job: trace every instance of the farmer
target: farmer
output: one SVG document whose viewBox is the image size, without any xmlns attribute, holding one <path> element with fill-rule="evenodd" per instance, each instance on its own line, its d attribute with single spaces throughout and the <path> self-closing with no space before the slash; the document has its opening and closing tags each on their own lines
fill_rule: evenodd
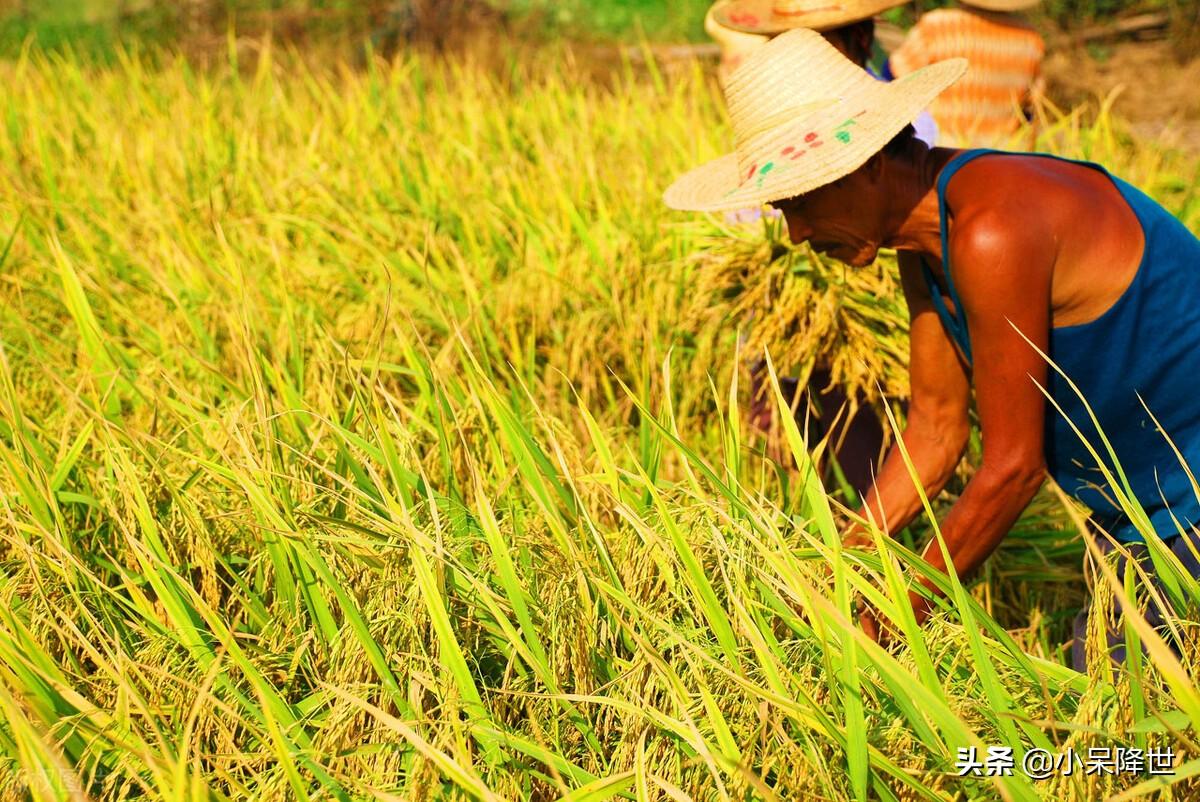
<svg viewBox="0 0 1200 802">
<path fill-rule="evenodd" d="M 731 77 L 726 92 L 737 149 L 680 177 L 664 194 L 666 205 L 683 210 L 714 211 L 767 202 L 783 212 L 791 237 L 854 266 L 868 266 L 884 246 L 912 255 L 900 268 L 911 323 L 911 399 L 903 441 L 924 491 L 931 497 L 940 492 L 955 470 L 967 443 L 969 394 L 974 389 L 984 448 L 982 462 L 940 527 L 956 572 L 966 576 L 992 553 L 1049 473 L 1065 491 L 1092 508 L 1094 522 L 1117 539 L 1137 545 L 1143 534 L 1126 516 L 1097 461 L 1071 426 L 1102 452 L 1104 448 L 1082 401 L 1042 355 L 1047 353 L 1087 399 L 1153 529 L 1190 571 L 1197 571 L 1196 555 L 1180 531 L 1200 522 L 1200 503 L 1163 430 L 1190 464 L 1200 467 L 1200 400 L 1192 384 L 1200 373 L 1200 241 L 1154 201 L 1097 165 L 1036 154 L 930 148 L 915 138 L 908 121 L 965 73 L 961 58 L 933 64 L 888 84 L 877 82 L 814 33 L 800 29 L 780 36 L 751 55 Z M 894 534 L 914 520 L 923 504 L 896 446 L 888 454 L 862 511 Z M 936 541 L 925 548 L 924 559 L 942 571 L 946 567 Z M 920 621 L 930 605 L 916 590 L 909 594 Z M 867 539 L 852 530 L 846 540 L 853 546 Z M 868 614 L 862 621 L 872 635 L 876 623 Z"/>
<path fill-rule="evenodd" d="M 709 10 L 705 19 L 705 30 L 721 48 L 720 76 L 723 83 L 736 67 L 756 48 L 782 32 L 798 28 L 815 29 L 852 62 L 870 71 L 868 64 L 875 41 L 875 14 L 906 4 L 910 0 L 855 0 L 834 4 L 824 0 L 718 0 Z M 914 120 L 918 137 L 932 145 L 936 142 L 937 129 L 931 114 L 923 110 Z"/>
<path fill-rule="evenodd" d="M 780 33 L 800 27 L 815 30 L 848 59 L 865 70 L 873 48 L 875 32 L 874 14 L 905 4 L 909 0 L 852 0 L 834 5 L 825 0 L 719 0 L 707 12 L 704 28 L 722 48 L 720 74 L 722 83 L 750 53 Z M 795 417 L 815 440 L 828 435 L 831 441 L 830 453 L 836 460 L 847 483 L 860 497 L 870 485 L 885 439 L 881 421 L 860 396 L 853 415 L 840 416 L 850 400 L 842 389 L 834 385 L 828 366 L 817 364 L 813 369 L 807 383 L 807 399 L 816 401 L 814 414 L 802 406 Z M 775 407 L 770 398 L 765 365 L 760 359 L 751 366 L 751 422 L 760 430 L 770 432 Z M 923 110 L 913 118 L 918 137 L 933 145 L 938 132 L 930 114 Z M 726 211 L 728 222 L 753 222 L 761 216 L 761 205 Z M 780 386 L 789 402 L 794 402 L 799 383 L 794 378 L 783 377 Z"/>
<path fill-rule="evenodd" d="M 962 7 L 935 9 L 923 14 L 884 66 L 884 77 L 900 77 L 929 64 L 956 57 L 966 58 L 970 65 L 964 77 L 934 100 L 930 108 L 940 133 L 939 144 L 954 146 L 998 146 L 1007 144 L 1025 119 L 1030 118 L 1033 99 L 1041 87 L 1040 67 L 1046 50 L 1043 38 L 1018 12 L 1037 5 L 1037 0 L 964 0 Z"/>
</svg>

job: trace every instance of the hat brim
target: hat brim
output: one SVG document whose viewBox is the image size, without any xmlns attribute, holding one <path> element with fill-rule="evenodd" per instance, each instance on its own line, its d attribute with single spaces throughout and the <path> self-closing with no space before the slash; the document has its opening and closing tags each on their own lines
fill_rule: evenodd
<svg viewBox="0 0 1200 802">
<path fill-rule="evenodd" d="M 961 0 L 963 5 L 988 11 L 1005 12 L 1009 12 L 1027 10 L 1040 4 L 1040 0 Z"/>
<path fill-rule="evenodd" d="M 890 83 L 872 81 L 858 96 L 842 98 L 809 116 L 779 126 L 757 138 L 743 159 L 729 153 L 685 173 L 667 189 L 662 198 L 668 207 L 684 211 L 721 212 L 756 206 L 806 193 L 848 175 L 878 153 L 939 94 L 961 77 L 967 68 L 967 60 L 958 58 L 932 64 Z"/>
<path fill-rule="evenodd" d="M 744 32 L 772 35 L 796 28 L 804 28 L 820 31 L 830 30 L 870 18 L 886 10 L 906 4 L 907 0 L 828 0 L 814 3 L 814 7 L 802 12 L 782 14 L 775 11 L 775 0 L 732 0 L 721 4 L 713 10 L 714 18 L 723 26 Z"/>
</svg>

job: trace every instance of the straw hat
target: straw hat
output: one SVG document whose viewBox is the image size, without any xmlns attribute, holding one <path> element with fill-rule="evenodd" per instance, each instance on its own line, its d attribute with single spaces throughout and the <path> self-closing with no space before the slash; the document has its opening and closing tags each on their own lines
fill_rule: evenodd
<svg viewBox="0 0 1200 802">
<path fill-rule="evenodd" d="M 713 14 L 721 25 L 745 32 L 770 35 L 796 28 L 806 28 L 822 31 L 840 27 L 873 17 L 885 10 L 905 4 L 909 0 L 732 0 L 726 3 L 719 3 Z"/>
<path fill-rule="evenodd" d="M 735 139 L 735 151 L 687 172 L 666 190 L 663 200 L 671 209 L 724 212 L 803 194 L 851 173 L 879 151 L 938 95 L 966 72 L 967 60 L 959 58 L 935 63 L 889 83 L 879 81 L 851 62 L 815 31 L 797 28 L 773 39 L 754 51 L 730 77 L 725 93 Z"/>
<path fill-rule="evenodd" d="M 1031 8 L 1039 4 L 1040 0 L 960 0 L 960 4 L 972 7 L 991 11 L 1004 12 L 1009 12 L 1023 10 Z"/>
<path fill-rule="evenodd" d="M 708 9 L 705 19 L 705 31 L 721 48 L 721 59 L 722 81 L 727 73 L 736 68 L 750 53 L 769 40 L 770 36 L 748 33 L 730 28 L 719 23 L 716 18 L 716 13 L 723 4 L 719 2 Z"/>
</svg>

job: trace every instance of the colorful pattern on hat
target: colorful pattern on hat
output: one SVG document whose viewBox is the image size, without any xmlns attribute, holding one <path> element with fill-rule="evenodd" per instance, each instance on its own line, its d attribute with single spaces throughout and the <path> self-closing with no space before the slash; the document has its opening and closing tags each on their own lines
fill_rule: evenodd
<svg viewBox="0 0 1200 802">
<path fill-rule="evenodd" d="M 906 4 L 907 0 L 729 0 L 716 3 L 712 12 L 719 23 L 730 28 L 748 33 L 771 35 L 798 28 L 826 31 L 871 18 L 888 9 Z"/>
</svg>

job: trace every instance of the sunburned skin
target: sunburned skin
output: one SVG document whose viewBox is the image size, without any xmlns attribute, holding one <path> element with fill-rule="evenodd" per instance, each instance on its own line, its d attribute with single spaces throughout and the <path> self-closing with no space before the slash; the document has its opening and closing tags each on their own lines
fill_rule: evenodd
<svg viewBox="0 0 1200 802">
<path fill-rule="evenodd" d="M 1002 160 L 985 157 L 974 160 L 955 177 L 948 190 L 951 243 L 962 229 L 969 228 L 973 236 L 997 237 L 1003 247 L 1006 229 L 1035 228 L 1049 235 L 1043 247 L 1056 255 L 1050 278 L 1052 326 L 1082 325 L 1101 316 L 1130 285 L 1139 265 L 1145 240 L 1139 221 L 1110 180 L 1100 172 L 1080 165 L 1006 154 Z M 881 247 L 927 256 L 934 273 L 943 282 L 937 202 L 932 183 L 941 167 L 961 151 L 935 148 L 918 165 L 868 164 L 853 173 L 803 196 L 771 204 L 785 214 L 792 242 L 808 242 L 814 249 L 855 267 L 873 264 Z M 909 213 L 902 215 L 914 191 L 922 194 Z"/>
<path fill-rule="evenodd" d="M 1046 473 L 1043 449 L 1047 363 L 1034 347 L 1046 352 L 1051 327 L 1078 325 L 1100 318 L 1130 285 L 1139 267 L 1145 244 L 1141 225 L 1115 185 L 1104 174 L 1081 165 L 1013 155 L 983 156 L 965 165 L 949 184 L 946 195 L 952 275 L 970 328 L 974 367 L 970 369 L 938 318 L 920 268 L 923 259 L 944 289 L 936 184 L 938 173 L 959 151 L 928 147 L 912 139 L 877 155 L 847 177 L 800 197 L 772 203 L 783 212 L 793 241 L 810 241 L 813 247 L 856 267 L 871 264 L 882 246 L 899 251 L 902 284 L 910 314 L 910 406 L 903 440 L 922 486 L 931 498 L 945 487 L 965 449 L 969 429 L 968 406 L 973 385 L 984 445 L 982 463 L 940 527 L 957 573 L 968 575 L 991 554 L 1043 482 Z M 923 508 L 898 449 L 892 448 L 865 500 L 863 513 L 893 533 L 905 528 Z M 940 549 L 932 542 L 923 557 L 940 570 L 946 569 Z M 915 591 L 909 595 L 920 621 L 928 615 L 928 602 Z M 870 542 L 864 533 L 853 529 L 845 538 L 851 546 Z M 876 638 L 882 633 L 869 613 L 862 624 Z"/>
</svg>

